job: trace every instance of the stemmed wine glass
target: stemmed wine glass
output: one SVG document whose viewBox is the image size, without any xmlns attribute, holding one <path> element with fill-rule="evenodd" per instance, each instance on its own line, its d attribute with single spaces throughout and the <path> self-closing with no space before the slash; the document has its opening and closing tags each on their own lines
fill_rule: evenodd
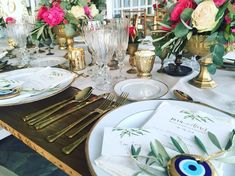
<svg viewBox="0 0 235 176">
<path fill-rule="evenodd" d="M 28 65 L 30 60 L 30 56 L 26 48 L 27 40 L 27 38 L 29 34 L 33 27 L 33 24 L 29 23 L 26 18 L 25 18 L 20 21 L 21 22 L 11 23 L 7 25 L 8 36 L 13 36 L 13 40 L 14 39 L 17 41 L 18 45 L 21 48 L 19 49 L 21 56 L 20 65 L 23 66 Z"/>
<path fill-rule="evenodd" d="M 86 44 L 88 48 L 91 52 L 93 60 L 92 63 L 93 61 L 96 65 L 93 67 L 92 72 L 92 77 L 96 82 L 100 79 L 98 79 L 102 73 L 102 69 L 103 63 L 101 57 L 100 58 L 98 51 L 99 53 L 99 45 L 97 41 L 97 31 L 100 31 L 98 30 L 103 29 L 103 25 L 101 21 L 94 21 L 90 20 L 92 21 L 88 21 L 88 24 L 84 26 L 83 27 L 84 39 Z M 97 70 L 96 66 L 97 64 L 98 68 Z"/>
<path fill-rule="evenodd" d="M 125 78 L 122 73 L 123 65 L 124 67 L 124 62 L 123 62 L 125 58 L 126 52 L 128 46 L 129 32 L 129 20 L 126 18 L 117 18 L 119 19 L 114 19 L 114 26 L 117 32 L 117 45 L 116 54 L 118 62 L 119 70 L 119 77 L 117 77 L 118 80 L 122 80 L 125 79 Z"/>
</svg>

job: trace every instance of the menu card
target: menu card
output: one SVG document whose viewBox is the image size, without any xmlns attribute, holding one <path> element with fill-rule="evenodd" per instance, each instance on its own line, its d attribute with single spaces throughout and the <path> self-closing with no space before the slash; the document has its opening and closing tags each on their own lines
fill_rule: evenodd
<svg viewBox="0 0 235 176">
<path fill-rule="evenodd" d="M 172 149 L 175 149 L 171 143 L 170 136 L 174 137 L 178 137 L 182 139 L 186 144 L 190 150 L 191 153 L 196 154 L 202 154 L 201 150 L 195 145 L 194 138 L 195 136 L 199 137 L 206 147 L 208 147 L 208 152 L 211 153 L 218 151 L 218 150 L 210 141 L 208 137 L 208 132 L 211 132 L 216 135 L 220 142 L 222 146 L 226 145 L 230 132 L 235 128 L 233 119 L 223 116 L 215 116 L 201 111 L 190 109 L 172 104 L 174 103 L 163 102 L 158 108 L 150 120 L 146 122 L 143 128 L 155 128 L 158 132 L 158 139 L 166 146 Z"/>
</svg>

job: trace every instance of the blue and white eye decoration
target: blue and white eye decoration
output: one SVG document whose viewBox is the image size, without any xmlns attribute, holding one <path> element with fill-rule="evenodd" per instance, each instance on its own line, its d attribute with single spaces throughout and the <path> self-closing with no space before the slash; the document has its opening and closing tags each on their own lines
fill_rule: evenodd
<svg viewBox="0 0 235 176">
<path fill-rule="evenodd" d="M 194 155 L 190 155 L 182 154 L 183 155 L 178 155 L 171 159 L 168 164 L 168 174 L 171 176 L 217 176 L 215 169 L 209 161 L 205 161 L 201 156 Z"/>
</svg>

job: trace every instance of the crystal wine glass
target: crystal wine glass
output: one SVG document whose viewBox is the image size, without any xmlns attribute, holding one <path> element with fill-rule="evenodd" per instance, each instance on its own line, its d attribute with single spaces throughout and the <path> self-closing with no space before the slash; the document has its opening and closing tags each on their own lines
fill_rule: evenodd
<svg viewBox="0 0 235 176">
<path fill-rule="evenodd" d="M 126 53 L 127 47 L 128 47 L 129 31 L 129 20 L 125 18 L 118 18 L 120 19 L 115 19 L 114 22 L 115 29 L 117 30 L 117 45 L 116 54 L 118 62 L 119 70 L 119 77 L 116 79 L 121 80 L 125 79 L 125 78 L 122 73 L 122 70 L 124 65 L 124 61 Z"/>
</svg>

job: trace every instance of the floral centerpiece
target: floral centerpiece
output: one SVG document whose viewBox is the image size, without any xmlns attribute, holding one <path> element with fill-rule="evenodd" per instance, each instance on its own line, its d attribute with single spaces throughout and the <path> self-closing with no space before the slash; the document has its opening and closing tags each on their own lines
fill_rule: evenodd
<svg viewBox="0 0 235 176">
<path fill-rule="evenodd" d="M 180 52 L 184 49 L 186 42 L 194 35 L 206 35 L 206 42 L 210 42 L 210 49 L 211 55 L 213 59 L 213 63 L 209 67 L 212 72 L 215 71 L 215 65 L 222 65 L 223 61 L 222 57 L 223 57 L 226 47 L 234 43 L 235 41 L 235 4 L 234 0 L 180 0 L 174 3 L 167 9 L 167 13 L 164 17 L 163 21 L 159 23 L 161 26 L 161 30 L 154 31 L 155 34 L 159 32 L 162 34 L 160 38 L 159 35 L 153 35 L 154 41 L 156 45 L 156 50 L 161 52 L 165 48 L 169 48 L 169 54 L 176 54 Z M 157 43 L 160 41 L 161 42 L 161 46 Z"/>
<path fill-rule="evenodd" d="M 33 39 L 39 40 L 39 41 L 49 37 L 49 38 L 53 39 L 54 38 L 53 29 L 54 28 L 60 25 L 64 25 L 66 35 L 71 36 L 75 35 L 75 33 L 77 33 L 81 32 L 82 26 L 85 23 L 89 20 L 97 20 L 102 18 L 102 16 L 99 12 L 95 5 L 88 0 L 41 0 L 39 4 L 40 4 L 41 7 L 39 8 L 38 13 L 36 19 L 35 29 L 32 32 Z"/>
</svg>

